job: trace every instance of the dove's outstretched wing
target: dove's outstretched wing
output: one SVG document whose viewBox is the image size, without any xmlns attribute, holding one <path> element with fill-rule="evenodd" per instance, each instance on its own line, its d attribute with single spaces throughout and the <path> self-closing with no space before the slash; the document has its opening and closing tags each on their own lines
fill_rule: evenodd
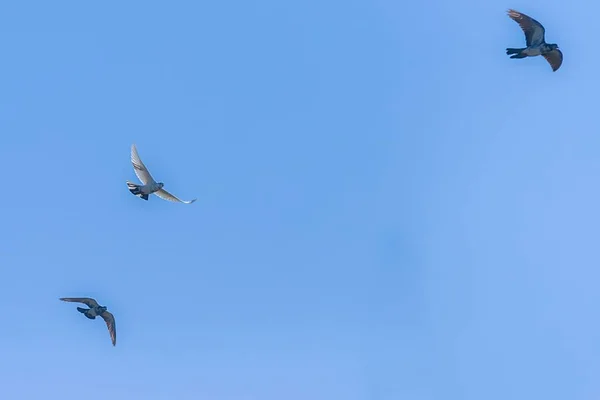
<svg viewBox="0 0 600 400">
<path fill-rule="evenodd" d="M 543 54 L 543 56 L 548 62 L 552 68 L 553 72 L 559 69 L 561 65 L 563 60 L 563 56 L 562 52 L 558 49 L 555 49 L 547 53 Z"/>
<path fill-rule="evenodd" d="M 111 339 L 113 346 L 117 345 L 116 344 L 116 325 L 114 316 L 109 312 L 108 311 L 105 311 L 99 315 L 105 320 Z"/>
<path fill-rule="evenodd" d="M 539 45 L 545 41 L 545 29 L 541 23 L 530 17 L 513 9 L 509 9 L 508 12 L 509 17 L 519 24 L 525 35 L 526 39 L 526 43 L 527 47 L 534 45 L 535 46 Z"/>
<path fill-rule="evenodd" d="M 175 202 L 179 202 L 187 204 L 190 204 L 196 201 L 198 199 L 193 199 L 189 201 L 187 201 L 181 200 L 163 189 L 161 189 L 153 193 L 155 194 L 159 197 L 165 200 Z"/>
<path fill-rule="evenodd" d="M 99 305 L 95 299 L 89 298 L 60 298 L 60 300 L 67 302 L 75 302 L 82 303 L 86 305 L 91 308 L 93 308 L 99 306 Z"/>
<path fill-rule="evenodd" d="M 135 144 L 132 144 L 131 149 L 131 161 L 133 165 L 135 173 L 142 183 L 145 185 L 151 182 L 155 182 L 153 178 L 146 167 L 141 160 L 137 151 Z"/>
</svg>

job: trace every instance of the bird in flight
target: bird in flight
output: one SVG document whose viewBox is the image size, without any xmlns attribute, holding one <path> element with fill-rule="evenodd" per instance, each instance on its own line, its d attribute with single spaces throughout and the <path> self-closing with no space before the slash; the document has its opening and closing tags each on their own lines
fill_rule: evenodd
<svg viewBox="0 0 600 400">
<path fill-rule="evenodd" d="M 147 201 L 150 194 L 154 194 L 163 199 L 174 202 L 179 202 L 187 204 L 191 204 L 197 200 L 195 199 L 188 201 L 181 200 L 163 189 L 164 183 L 155 181 L 139 157 L 135 144 L 131 145 L 131 161 L 133 165 L 135 173 L 143 184 L 143 185 L 135 184 L 129 181 L 126 181 L 129 191 L 133 194 Z"/>
<path fill-rule="evenodd" d="M 506 55 L 513 55 L 509 58 L 519 59 L 542 55 L 550 65 L 553 71 L 559 70 L 563 60 L 563 55 L 556 44 L 545 43 L 545 28 L 536 20 L 524 14 L 509 8 L 508 16 L 519 24 L 525 35 L 527 48 L 506 48 Z"/>
<path fill-rule="evenodd" d="M 105 320 L 111 339 L 113 346 L 117 345 L 116 344 L 116 326 L 114 317 L 111 313 L 107 311 L 107 307 L 99 305 L 95 299 L 89 298 L 60 298 L 60 300 L 67 302 L 75 302 L 82 303 L 88 306 L 88 309 L 79 307 L 77 307 L 77 310 L 82 313 L 88 318 L 94 320 L 98 315 Z"/>
</svg>

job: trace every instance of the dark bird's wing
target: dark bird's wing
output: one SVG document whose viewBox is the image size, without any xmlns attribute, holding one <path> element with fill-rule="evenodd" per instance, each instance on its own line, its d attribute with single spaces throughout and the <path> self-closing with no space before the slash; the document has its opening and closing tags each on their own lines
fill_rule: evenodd
<svg viewBox="0 0 600 400">
<path fill-rule="evenodd" d="M 515 10 L 509 9 L 508 12 L 509 17 L 519 24 L 525 34 L 527 47 L 531 46 L 535 46 L 539 45 L 545 41 L 545 29 L 539 22 L 532 18 Z"/>
<path fill-rule="evenodd" d="M 563 56 L 562 52 L 558 49 L 555 49 L 547 53 L 543 54 L 543 56 L 548 62 L 551 66 L 553 71 L 554 71 L 558 70 L 561 65 L 563 60 Z"/>
<path fill-rule="evenodd" d="M 99 306 L 99 305 L 95 299 L 89 298 L 60 298 L 60 300 L 68 302 L 75 302 L 82 303 L 86 305 L 91 308 L 93 308 Z"/>
<path fill-rule="evenodd" d="M 111 339 L 113 346 L 117 345 L 116 344 L 116 325 L 114 317 L 110 312 L 106 311 L 99 315 L 103 318 L 106 323 Z"/>
</svg>

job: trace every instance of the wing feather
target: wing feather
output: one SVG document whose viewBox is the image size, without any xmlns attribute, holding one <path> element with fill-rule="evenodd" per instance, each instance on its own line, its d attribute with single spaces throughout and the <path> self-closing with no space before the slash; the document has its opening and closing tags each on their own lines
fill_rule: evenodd
<svg viewBox="0 0 600 400">
<path fill-rule="evenodd" d="M 159 197 L 165 200 L 175 202 L 179 202 L 187 204 L 190 204 L 196 201 L 198 199 L 193 199 L 189 201 L 180 200 L 180 199 L 163 189 L 161 189 L 153 193 L 155 194 Z"/>
<path fill-rule="evenodd" d="M 67 302 L 75 302 L 82 303 L 86 305 L 91 308 L 93 308 L 99 306 L 99 305 L 95 299 L 91 298 L 60 298 L 60 300 Z"/>
<path fill-rule="evenodd" d="M 135 144 L 132 144 L 131 149 L 131 161 L 133 165 L 134 171 L 140 181 L 145 185 L 151 182 L 155 182 L 153 178 L 139 156 Z"/>
<path fill-rule="evenodd" d="M 555 49 L 545 54 L 543 54 L 543 56 L 548 62 L 552 68 L 553 72 L 554 72 L 559 69 L 561 65 L 563 60 L 563 56 L 562 52 L 558 49 Z"/>
<path fill-rule="evenodd" d="M 533 45 L 535 46 L 540 44 L 545 41 L 545 28 L 536 20 L 524 14 L 512 9 L 509 9 L 508 12 L 509 17 L 519 24 L 525 35 L 526 39 L 526 43 L 527 47 Z"/>
<path fill-rule="evenodd" d="M 113 346 L 117 345 L 116 344 L 116 324 L 114 316 L 110 312 L 106 311 L 104 311 L 100 316 L 103 318 L 106 323 L 111 339 Z"/>
</svg>

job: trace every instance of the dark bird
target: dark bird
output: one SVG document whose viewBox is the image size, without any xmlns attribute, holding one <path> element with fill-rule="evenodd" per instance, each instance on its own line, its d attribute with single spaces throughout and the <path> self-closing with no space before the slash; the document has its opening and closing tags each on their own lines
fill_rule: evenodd
<svg viewBox="0 0 600 400">
<path fill-rule="evenodd" d="M 107 311 L 107 307 L 99 305 L 95 299 L 89 298 L 60 298 L 60 300 L 68 302 L 76 302 L 85 304 L 90 308 L 88 309 L 77 307 L 77 310 L 82 313 L 88 318 L 94 320 L 96 316 L 100 316 L 106 322 L 113 346 L 117 345 L 116 344 L 116 326 L 114 317 L 111 313 Z"/>
<path fill-rule="evenodd" d="M 514 58 L 518 59 L 542 55 L 550 65 L 553 71 L 558 70 L 562 63 L 563 59 L 563 55 L 556 44 L 545 43 L 545 28 L 536 20 L 524 14 L 514 10 L 508 9 L 508 16 L 519 24 L 525 35 L 526 39 L 526 48 L 506 48 L 506 55 L 513 55 L 509 58 Z"/>
</svg>

